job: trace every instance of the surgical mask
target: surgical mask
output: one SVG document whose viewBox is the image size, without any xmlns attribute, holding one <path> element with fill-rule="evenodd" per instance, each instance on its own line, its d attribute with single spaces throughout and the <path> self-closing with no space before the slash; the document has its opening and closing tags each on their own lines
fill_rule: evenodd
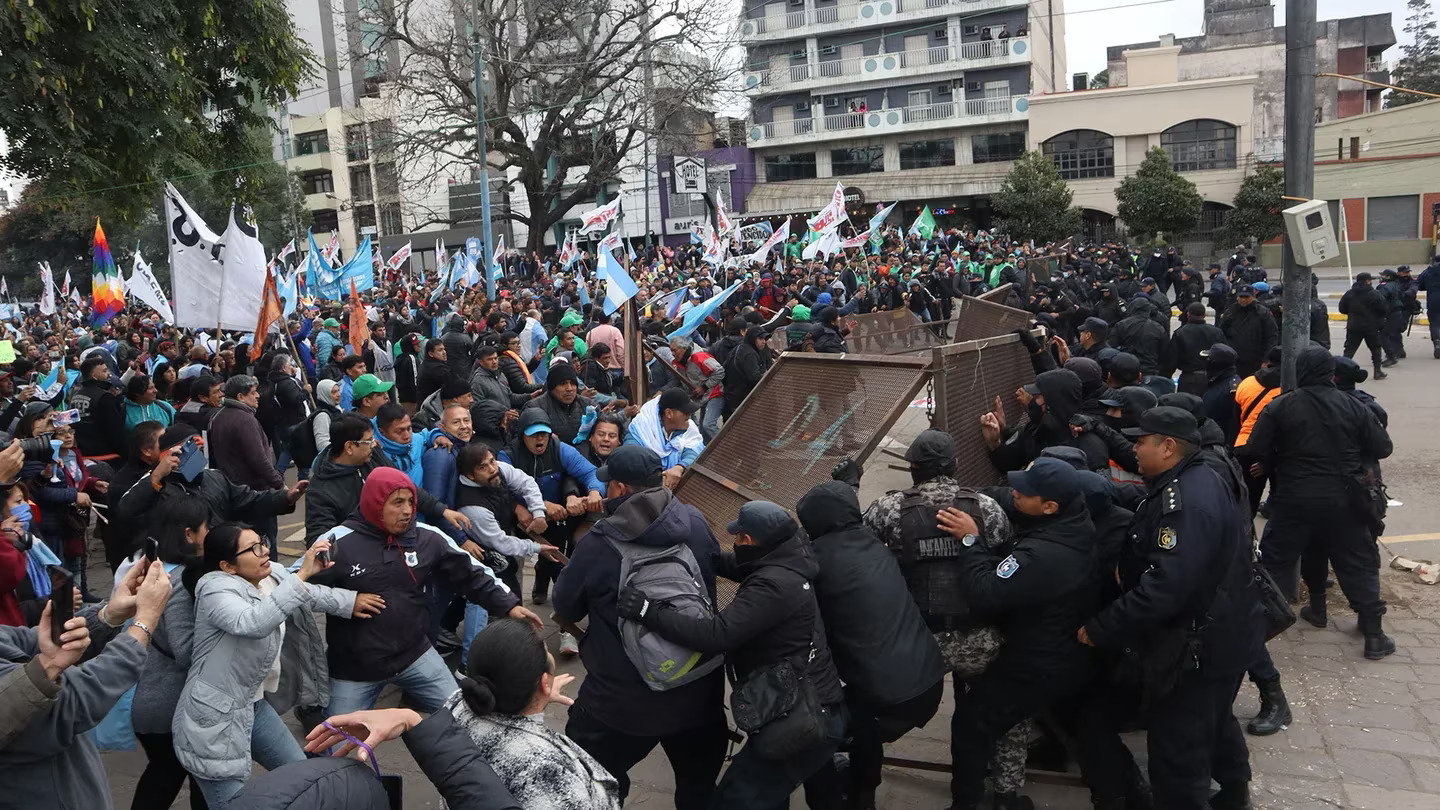
<svg viewBox="0 0 1440 810">
<path fill-rule="evenodd" d="M 16 518 L 21 522 L 23 529 L 27 534 L 30 530 L 33 517 L 30 505 L 26 502 L 22 502 L 9 508 L 9 516 Z"/>
</svg>

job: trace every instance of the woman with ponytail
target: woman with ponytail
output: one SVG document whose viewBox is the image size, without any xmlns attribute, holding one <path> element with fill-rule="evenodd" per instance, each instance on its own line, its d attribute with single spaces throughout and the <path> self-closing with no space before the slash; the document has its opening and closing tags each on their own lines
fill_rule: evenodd
<svg viewBox="0 0 1440 810">
<path fill-rule="evenodd" d="M 319 555 L 330 550 L 328 538 L 312 544 L 295 575 L 270 562 L 268 540 L 242 524 L 227 523 L 211 528 L 204 540 L 204 555 L 198 563 L 187 564 L 181 581 L 194 596 L 195 612 L 191 666 L 171 725 L 178 760 L 196 780 L 210 807 L 220 810 L 243 789 L 255 761 L 269 770 L 304 759 L 304 752 L 279 716 L 295 705 L 327 705 L 329 680 L 324 644 L 311 611 L 319 611 L 347 618 L 367 618 L 383 609 L 383 601 L 376 595 L 308 583 L 312 576 L 334 563 L 320 561 Z"/>
<path fill-rule="evenodd" d="M 170 725 L 191 664 L 194 604 L 191 591 L 180 586 L 187 566 L 199 563 L 208 529 L 209 508 L 203 499 L 180 499 L 169 509 L 155 511 L 156 519 L 143 536 L 157 540 L 158 557 L 171 579 L 172 589 L 160 622 L 153 628 L 151 651 L 142 666 L 132 703 L 131 720 L 135 735 L 149 761 L 137 784 L 131 806 L 132 810 L 170 806 L 189 775 L 176 757 Z M 143 559 L 145 543 L 136 541 L 139 547 L 116 571 L 117 580 Z M 200 810 L 207 806 L 195 780 L 191 777 L 190 808 Z"/>
<path fill-rule="evenodd" d="M 460 690 L 447 699 L 445 707 L 467 733 L 519 804 L 529 810 L 618 810 L 620 803 L 617 780 L 572 740 L 544 725 L 544 709 L 548 704 L 572 705 L 572 699 L 560 693 L 574 678 L 569 675 L 556 675 L 554 660 L 531 625 L 521 620 L 506 618 L 492 621 L 472 642 L 467 669 L 469 676 L 460 680 Z"/>
</svg>

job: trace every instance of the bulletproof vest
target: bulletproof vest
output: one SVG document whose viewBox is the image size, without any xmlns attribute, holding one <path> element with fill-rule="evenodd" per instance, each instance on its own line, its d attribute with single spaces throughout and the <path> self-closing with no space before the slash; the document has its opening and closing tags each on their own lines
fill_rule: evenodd
<svg viewBox="0 0 1440 810">
<path fill-rule="evenodd" d="M 937 507 L 930 505 L 917 489 L 910 489 L 903 491 L 899 512 L 901 545 L 898 561 L 909 591 L 927 621 L 964 618 L 969 612 L 962 593 L 959 561 L 961 542 L 939 527 L 936 519 Z M 972 515 L 982 530 L 981 518 L 973 500 L 962 491 L 956 495 L 952 505 Z"/>
</svg>

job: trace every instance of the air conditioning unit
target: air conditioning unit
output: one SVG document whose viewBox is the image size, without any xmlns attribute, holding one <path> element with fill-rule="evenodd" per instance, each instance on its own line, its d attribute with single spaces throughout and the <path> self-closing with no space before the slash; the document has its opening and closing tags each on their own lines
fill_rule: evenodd
<svg viewBox="0 0 1440 810">
<path fill-rule="evenodd" d="M 807 111 L 809 108 L 809 102 L 798 102 L 794 104 L 794 110 L 798 112 Z"/>
<path fill-rule="evenodd" d="M 952 87 L 948 85 L 941 85 L 937 87 L 937 95 L 943 97 L 948 97 L 952 95 Z"/>
<path fill-rule="evenodd" d="M 948 36 L 948 30 L 946 27 L 942 27 L 935 30 L 934 37 L 936 40 L 943 41 L 947 40 Z"/>
<path fill-rule="evenodd" d="M 966 36 L 979 36 L 980 32 L 980 27 L 976 25 L 966 25 L 962 27 L 962 34 Z"/>
<path fill-rule="evenodd" d="M 823 45 L 819 50 L 820 55 L 833 55 L 837 53 L 839 49 L 839 45 Z"/>
<path fill-rule="evenodd" d="M 965 88 L 967 92 L 980 92 L 983 88 L 983 83 L 979 81 L 967 81 L 965 84 Z"/>
<path fill-rule="evenodd" d="M 832 108 L 840 106 L 840 101 L 838 97 L 832 97 L 825 100 L 825 108 Z"/>
</svg>

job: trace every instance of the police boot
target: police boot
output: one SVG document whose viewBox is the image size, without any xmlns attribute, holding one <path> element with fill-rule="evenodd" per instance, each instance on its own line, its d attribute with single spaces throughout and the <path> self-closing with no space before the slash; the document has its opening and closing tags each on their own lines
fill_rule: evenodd
<svg viewBox="0 0 1440 810">
<path fill-rule="evenodd" d="M 1001 792 L 997 791 L 993 795 L 993 810 L 1034 810 L 1035 805 L 1030 797 L 1022 795 L 1015 791 Z"/>
<path fill-rule="evenodd" d="M 1376 365 L 1372 375 L 1372 379 L 1380 380 L 1381 379 L 1385 379 L 1389 376 L 1383 371 L 1382 365 Z"/>
<path fill-rule="evenodd" d="M 1221 790 L 1212 796 L 1209 803 L 1212 810 L 1251 810 L 1252 806 L 1250 800 L 1248 788 L 1248 783 L 1233 783 L 1228 785 L 1222 785 Z"/>
<path fill-rule="evenodd" d="M 1440 359 L 1440 342 L 1434 343 L 1433 354 L 1434 359 Z"/>
<path fill-rule="evenodd" d="M 1388 656 L 1396 651 L 1396 645 L 1392 638 L 1383 633 L 1380 615 L 1370 617 L 1361 617 L 1359 624 L 1360 628 L 1365 637 L 1364 658 L 1371 660 L 1379 660 Z"/>
<path fill-rule="evenodd" d="M 1322 629 L 1328 626 L 1327 610 L 1325 592 L 1319 593 L 1310 592 L 1308 605 L 1300 609 L 1299 613 L 1300 617 L 1313 626 Z"/>
<path fill-rule="evenodd" d="M 1382 367 L 1392 367 L 1398 364 L 1399 361 L 1397 357 L 1392 356 L 1382 361 Z"/>
<path fill-rule="evenodd" d="M 1281 685 L 1279 677 L 1258 684 L 1261 702 L 1259 713 L 1246 725 L 1247 732 L 1255 736 L 1267 736 L 1275 733 L 1288 726 L 1292 719 L 1292 714 Z"/>
</svg>

